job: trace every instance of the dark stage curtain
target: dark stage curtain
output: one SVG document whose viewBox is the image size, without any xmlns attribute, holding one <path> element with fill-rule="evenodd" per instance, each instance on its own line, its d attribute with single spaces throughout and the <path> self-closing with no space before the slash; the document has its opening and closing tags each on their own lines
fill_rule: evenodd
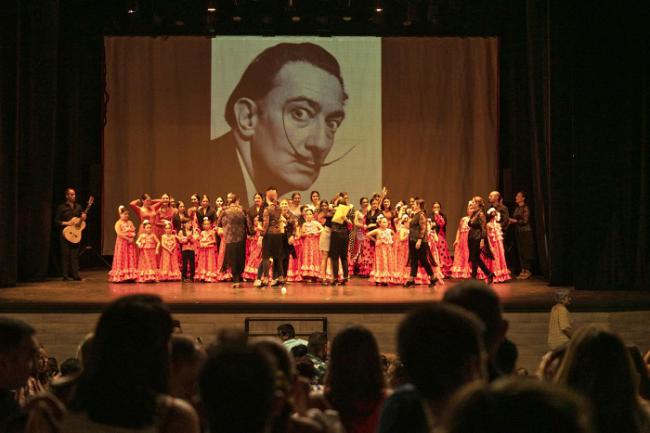
<svg viewBox="0 0 650 433">
<path fill-rule="evenodd" d="M 103 50 L 100 18 L 89 2 L 78 0 L 12 0 L 3 3 L 0 19 L 0 107 L 0 192 L 5 209 L 0 215 L 0 286 L 12 285 L 19 281 L 41 279 L 56 271 L 55 261 L 58 237 L 53 234 L 52 223 L 54 206 L 64 200 L 63 191 L 66 186 L 75 187 L 81 200 L 85 200 L 89 193 L 98 193 L 101 173 L 101 134 L 103 86 L 101 73 Z M 91 224 L 87 242 L 99 236 L 99 225 L 98 221 Z M 101 214 L 95 210 L 88 218 Z"/>
<path fill-rule="evenodd" d="M 606 290 L 650 289 L 649 179 L 648 116 L 650 108 L 648 59 L 650 34 L 647 30 L 648 2 L 626 2 L 595 6 L 587 2 L 519 1 L 502 2 L 501 57 L 501 183 L 508 197 L 521 188 L 531 193 L 540 270 L 553 285 L 574 284 L 577 289 Z"/>
</svg>

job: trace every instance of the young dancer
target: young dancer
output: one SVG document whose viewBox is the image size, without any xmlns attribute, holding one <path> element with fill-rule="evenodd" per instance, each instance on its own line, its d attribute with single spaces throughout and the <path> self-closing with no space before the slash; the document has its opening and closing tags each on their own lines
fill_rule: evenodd
<svg viewBox="0 0 650 433">
<path fill-rule="evenodd" d="M 181 245 L 182 255 L 182 266 L 181 270 L 183 282 L 193 282 L 195 274 L 195 259 L 196 261 L 195 253 L 199 237 L 198 233 L 194 228 L 192 220 L 189 219 L 184 222 L 182 229 L 178 232 L 177 239 Z"/>
<path fill-rule="evenodd" d="M 216 251 L 216 244 L 215 233 L 211 223 L 208 217 L 204 217 L 202 224 L 202 230 L 199 237 L 198 262 L 195 276 L 196 280 L 203 282 L 214 282 L 218 281 L 218 275 Z"/>
<path fill-rule="evenodd" d="M 135 227 L 133 223 L 129 218 L 128 210 L 121 204 L 118 209 L 119 218 L 115 225 L 115 231 L 117 236 L 115 244 L 112 268 L 109 274 L 109 282 L 122 282 L 135 280 L 138 276 L 135 240 Z"/>
<path fill-rule="evenodd" d="M 161 245 L 161 249 L 159 273 L 159 277 L 160 281 L 177 281 L 181 280 L 181 274 L 178 259 L 178 242 L 176 236 L 173 232 L 173 228 L 170 222 L 167 222 L 164 228 L 164 232 L 161 237 L 160 241 Z"/>
<path fill-rule="evenodd" d="M 505 251 L 503 243 L 503 236 L 501 222 L 501 215 L 499 211 L 494 208 L 490 208 L 487 212 L 487 239 L 494 258 L 488 262 L 488 266 L 494 275 L 494 282 L 496 283 L 508 281 L 510 278 L 510 274 L 505 257 Z"/>
<path fill-rule="evenodd" d="M 369 232 L 367 236 L 375 241 L 375 259 L 373 269 L 370 276 L 370 281 L 378 285 L 386 286 L 397 282 L 396 274 L 397 270 L 396 261 L 396 252 L 394 246 L 394 233 L 389 227 L 389 221 L 385 216 L 381 215 L 377 220 L 380 227 Z"/>
<path fill-rule="evenodd" d="M 160 242 L 156 235 L 154 234 L 152 225 L 149 220 L 144 220 L 142 224 L 142 232 L 137 239 L 136 244 L 140 251 L 138 259 L 138 275 L 136 281 L 140 283 L 147 282 L 157 282 L 159 279 L 159 275 L 157 263 L 157 255 L 160 249 Z"/>
<path fill-rule="evenodd" d="M 301 237 L 303 241 L 302 247 L 301 266 L 301 272 L 304 279 L 316 280 L 320 276 L 321 254 L 319 247 L 320 234 L 324 227 L 314 219 L 314 215 L 312 210 L 308 208 L 305 211 L 305 221 L 302 226 L 301 231 Z"/>
</svg>

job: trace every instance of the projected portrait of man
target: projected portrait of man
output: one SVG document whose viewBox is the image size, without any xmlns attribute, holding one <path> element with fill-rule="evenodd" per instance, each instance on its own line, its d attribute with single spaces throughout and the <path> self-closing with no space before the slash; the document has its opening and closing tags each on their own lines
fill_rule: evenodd
<svg viewBox="0 0 650 433">
<path fill-rule="evenodd" d="M 320 46 L 312 43 L 280 43 L 263 51 L 248 65 L 227 101 L 225 108 L 225 119 L 231 130 L 217 139 L 217 159 L 220 151 L 235 146 L 238 160 L 233 168 L 221 165 L 221 173 L 214 173 L 229 183 L 239 181 L 245 185 L 247 191 L 241 191 L 243 196 L 248 197 L 270 185 L 276 185 L 280 194 L 309 189 L 318 177 L 321 169 L 326 163 L 326 159 L 335 144 L 335 136 L 345 117 L 345 104 L 347 97 L 339 63 L 334 56 Z M 244 185 L 222 186 L 227 189 L 240 190 Z"/>
</svg>

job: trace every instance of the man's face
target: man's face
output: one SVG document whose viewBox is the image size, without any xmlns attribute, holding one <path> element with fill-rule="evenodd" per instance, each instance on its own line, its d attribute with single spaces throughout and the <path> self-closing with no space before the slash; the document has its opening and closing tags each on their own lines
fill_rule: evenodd
<svg viewBox="0 0 650 433">
<path fill-rule="evenodd" d="M 69 189 L 66 194 L 66 200 L 70 202 L 70 203 L 74 203 L 76 199 L 76 194 L 75 190 L 71 189 Z"/>
<path fill-rule="evenodd" d="M 32 336 L 24 339 L 20 346 L 13 352 L 6 354 L 0 355 L 0 374 L 2 375 L 8 389 L 14 390 L 24 386 L 28 379 L 34 371 L 35 364 L 37 361 L 39 350 L 38 342 L 34 336 Z"/>
<path fill-rule="evenodd" d="M 499 193 L 495 191 L 494 191 L 489 194 L 488 199 L 490 203 L 495 204 L 499 201 Z"/>
<path fill-rule="evenodd" d="M 303 190 L 312 185 L 318 176 L 321 168 L 334 143 L 334 136 L 344 117 L 344 92 L 337 78 L 325 71 L 306 62 L 291 62 L 283 66 L 274 79 L 274 87 L 262 100 L 258 101 L 258 120 L 251 146 L 254 172 L 268 174 L 269 179 L 285 188 Z"/>
<path fill-rule="evenodd" d="M 234 194 L 230 193 L 228 193 L 227 196 L 227 203 L 229 204 L 233 204 L 235 200 L 234 199 Z"/>
</svg>

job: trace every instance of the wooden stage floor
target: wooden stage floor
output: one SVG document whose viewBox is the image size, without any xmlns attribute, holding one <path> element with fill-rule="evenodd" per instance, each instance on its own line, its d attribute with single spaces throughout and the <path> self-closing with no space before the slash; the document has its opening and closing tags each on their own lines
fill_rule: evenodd
<svg viewBox="0 0 650 433">
<path fill-rule="evenodd" d="M 277 312 L 404 312 L 418 305 L 439 300 L 446 289 L 455 284 L 455 280 L 446 280 L 444 284 L 432 289 L 422 285 L 407 289 L 400 286 L 378 287 L 361 278 L 353 278 L 347 286 L 335 287 L 311 283 L 291 283 L 286 286 L 286 294 L 279 288 L 257 289 L 247 282 L 241 289 L 233 289 L 229 283 L 183 283 L 177 282 L 150 284 L 109 284 L 106 271 L 85 271 L 83 282 L 66 282 L 56 279 L 46 281 L 20 284 L 16 287 L 0 289 L 0 312 L 100 312 L 108 302 L 122 295 L 137 293 L 155 293 L 160 295 L 175 312 Z M 553 293 L 559 287 L 551 287 L 544 281 L 535 279 L 526 281 L 514 280 L 494 286 L 504 305 L 504 310 L 512 312 L 547 311 L 553 303 Z M 587 311 L 650 310 L 650 292 L 592 291 L 575 291 L 572 311 Z"/>
</svg>

